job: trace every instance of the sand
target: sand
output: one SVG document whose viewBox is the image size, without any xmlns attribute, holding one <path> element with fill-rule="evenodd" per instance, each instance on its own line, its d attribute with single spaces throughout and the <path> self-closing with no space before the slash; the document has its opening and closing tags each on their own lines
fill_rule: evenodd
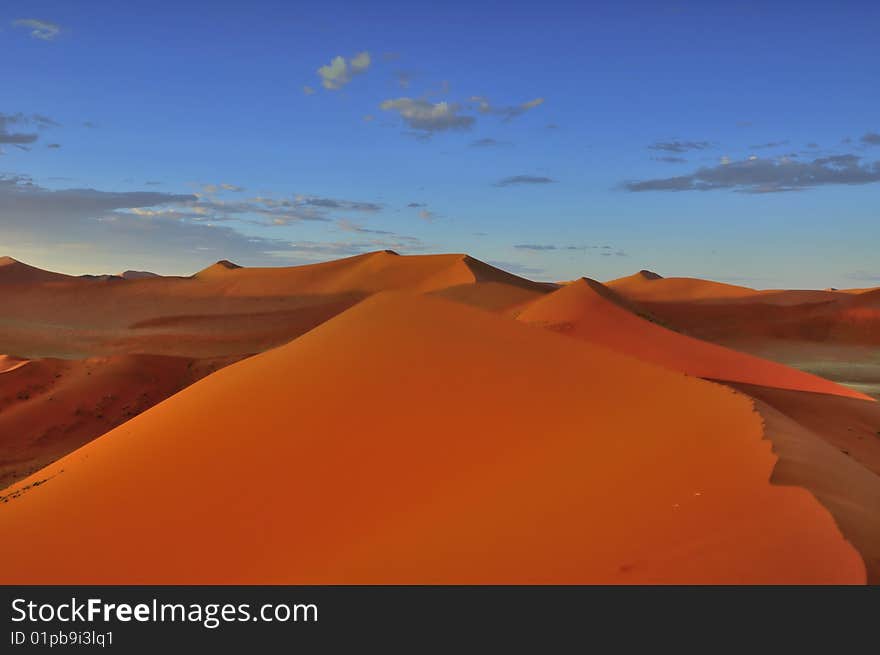
<svg viewBox="0 0 880 655">
<path fill-rule="evenodd" d="M 518 314 L 519 321 L 543 327 L 615 350 L 690 375 L 714 379 L 866 399 L 863 394 L 816 376 L 675 332 L 638 315 L 639 309 L 614 291 L 593 280 L 581 279 L 535 301 Z"/>
<path fill-rule="evenodd" d="M 842 536 L 829 512 L 806 489 L 770 484 L 776 461 L 751 400 L 743 394 L 596 346 L 445 300 L 406 293 L 381 293 L 368 298 L 293 341 L 220 370 L 8 489 L 0 513 L 0 556 L 16 566 L 2 568 L 1 583 L 862 583 L 867 575 L 860 555 Z"/>
</svg>

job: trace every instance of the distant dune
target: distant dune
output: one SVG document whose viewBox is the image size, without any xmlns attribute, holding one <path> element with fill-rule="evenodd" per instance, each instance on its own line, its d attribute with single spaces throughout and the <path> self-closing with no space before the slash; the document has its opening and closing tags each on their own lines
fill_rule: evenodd
<svg viewBox="0 0 880 655">
<path fill-rule="evenodd" d="M 6 491 L 0 529 L 16 538 L 0 541 L 0 557 L 17 565 L 3 569 L 1 582 L 184 583 L 737 583 L 744 582 L 857 583 L 866 579 L 861 556 L 844 540 L 827 511 L 804 489 L 769 484 L 775 460 L 749 399 L 727 389 L 596 347 L 443 300 L 398 293 L 375 295 L 287 345 L 223 369 Z M 57 511 L 75 502 L 77 512 Z"/>
<path fill-rule="evenodd" d="M 821 378 L 778 364 L 673 332 L 638 315 L 639 309 L 597 281 L 581 279 L 537 300 L 525 308 L 518 316 L 519 321 L 535 324 L 600 345 L 691 375 L 708 378 L 868 399 L 865 395 Z"/>
</svg>

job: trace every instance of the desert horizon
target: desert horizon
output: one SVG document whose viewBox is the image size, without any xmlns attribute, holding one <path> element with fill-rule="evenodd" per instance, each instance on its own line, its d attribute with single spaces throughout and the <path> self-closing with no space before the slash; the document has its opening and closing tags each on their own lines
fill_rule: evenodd
<svg viewBox="0 0 880 655">
<path fill-rule="evenodd" d="M 646 270 L 602 283 L 585 276 L 562 283 L 535 282 L 462 254 L 406 255 L 385 250 L 294 267 L 243 267 L 223 259 L 187 277 L 150 274 L 67 276 L 5 257 L 0 264 L 0 316 L 4 352 L 0 362 L 0 433 L 4 433 L 0 527 L 20 538 L 0 544 L 0 553 L 17 566 L 2 573 L 4 584 L 498 584 L 521 583 L 653 584 L 876 583 L 880 578 L 880 362 L 862 357 L 879 343 L 880 290 L 758 290 L 694 278 L 666 278 Z M 112 529 L 117 550 L 99 548 Z"/>
</svg>

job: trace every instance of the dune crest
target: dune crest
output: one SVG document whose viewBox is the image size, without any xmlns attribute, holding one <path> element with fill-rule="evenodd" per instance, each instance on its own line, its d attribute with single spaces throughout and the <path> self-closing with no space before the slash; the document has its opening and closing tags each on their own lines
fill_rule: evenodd
<svg viewBox="0 0 880 655">
<path fill-rule="evenodd" d="M 23 263 L 8 256 L 4 256 L 0 258 L 0 284 L 22 284 L 61 281 L 72 279 L 70 276 L 41 269 Z"/>
</svg>

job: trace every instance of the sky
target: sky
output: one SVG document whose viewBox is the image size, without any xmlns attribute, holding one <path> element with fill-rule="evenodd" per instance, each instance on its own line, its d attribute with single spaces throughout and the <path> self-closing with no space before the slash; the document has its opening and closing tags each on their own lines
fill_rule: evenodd
<svg viewBox="0 0 880 655">
<path fill-rule="evenodd" d="M 462 252 L 535 280 L 563 280 L 583 276 L 606 280 L 646 268 L 667 276 L 695 276 L 760 288 L 868 287 L 880 285 L 880 2 L 681 2 L 351 2 L 144 2 L 8 0 L 0 5 L 0 253 L 44 268 L 77 274 L 145 270 L 188 275 L 222 258 L 244 265 L 291 266 L 389 248 L 402 254 Z"/>
</svg>

